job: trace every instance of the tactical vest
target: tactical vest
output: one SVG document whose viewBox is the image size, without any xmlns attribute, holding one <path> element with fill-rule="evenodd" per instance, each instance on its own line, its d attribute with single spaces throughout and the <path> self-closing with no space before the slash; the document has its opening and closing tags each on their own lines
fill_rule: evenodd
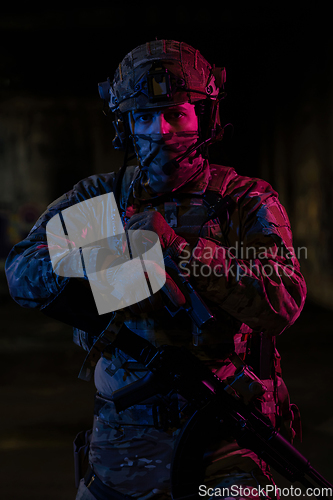
<svg viewBox="0 0 333 500">
<path fill-rule="evenodd" d="M 141 318 L 128 314 L 126 324 L 130 329 L 157 344 L 175 344 L 184 345 L 195 352 L 197 356 L 203 360 L 222 358 L 234 351 L 245 363 L 250 365 L 254 371 L 265 383 L 267 390 L 261 403 L 261 409 L 274 423 L 277 415 L 281 421 L 283 412 L 284 427 L 292 435 L 291 424 L 293 417 L 288 394 L 281 378 L 280 359 L 275 347 L 275 340 L 257 333 L 253 336 L 251 328 L 231 316 L 213 303 L 208 304 L 217 320 L 215 328 L 202 332 L 198 346 L 193 347 L 191 329 L 186 317 L 178 318 L 177 323 L 164 312 L 158 312 L 158 319 L 145 315 Z M 204 194 L 200 195 L 185 193 L 169 193 L 155 199 L 144 201 L 137 206 L 129 204 L 132 184 L 138 172 L 138 167 L 127 167 L 123 180 L 119 206 L 120 214 L 124 224 L 135 213 L 147 210 L 158 210 L 176 233 L 195 247 L 199 237 L 208 238 L 223 246 L 229 246 L 228 237 L 229 214 L 235 207 L 235 201 L 225 195 L 226 186 L 238 175 L 232 168 L 218 165 L 211 165 L 211 178 Z M 76 329 L 74 341 L 89 351 L 94 340 L 82 331 Z"/>
</svg>

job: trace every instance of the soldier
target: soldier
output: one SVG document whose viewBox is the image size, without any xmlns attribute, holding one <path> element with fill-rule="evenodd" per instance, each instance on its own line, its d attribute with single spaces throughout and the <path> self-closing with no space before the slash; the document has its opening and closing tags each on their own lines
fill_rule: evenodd
<svg viewBox="0 0 333 500">
<path fill-rule="evenodd" d="M 164 254 L 170 255 L 215 315 L 214 327 L 197 331 L 184 313 L 171 317 L 164 306 L 165 296 L 177 307 L 184 304 L 184 295 L 168 274 L 163 290 L 122 310 L 127 328 L 157 345 L 168 344 L 185 346 L 223 380 L 233 375 L 236 369 L 233 353 L 242 361 L 251 365 L 267 389 L 260 402 L 262 411 L 279 427 L 284 426 L 293 434 L 288 396 L 279 401 L 283 384 L 280 374 L 279 356 L 275 348 L 275 338 L 295 321 L 303 308 L 306 289 L 293 249 L 290 224 L 276 192 L 263 180 L 238 175 L 232 168 L 208 163 L 208 145 L 224 136 L 219 115 L 219 104 L 224 95 L 225 70 L 211 66 L 197 50 L 182 41 L 156 40 L 135 48 L 120 63 L 113 80 L 100 84 L 100 94 L 115 117 L 115 147 L 125 150 L 125 163 L 118 173 L 95 175 L 76 184 L 72 190 L 51 204 L 35 225 L 26 239 L 14 247 L 6 261 L 6 273 L 12 297 L 22 306 L 38 308 L 50 316 L 74 326 L 74 340 L 87 351 L 114 320 L 115 313 L 98 314 L 85 276 L 54 272 L 46 239 L 46 224 L 64 209 L 106 193 L 114 193 L 126 231 L 152 231 L 157 234 Z M 93 427 L 90 439 L 89 467 L 79 486 L 77 499 L 136 498 L 141 500 L 170 498 L 170 473 L 173 449 L 183 423 L 179 416 L 184 401 L 179 398 L 169 407 L 150 399 L 117 414 L 111 398 L 114 391 L 142 377 L 148 371 L 120 349 L 109 353 L 106 348 L 95 367 L 96 403 Z M 268 466 L 249 450 L 240 448 L 232 437 L 222 430 L 213 443 L 207 443 L 205 479 L 197 498 L 223 498 L 228 495 L 213 496 L 213 489 L 236 486 L 240 489 L 234 498 L 242 498 L 241 487 L 254 488 L 273 483 Z M 109 268 L 114 254 L 96 243 L 89 248 L 89 258 L 97 269 L 104 269 L 106 280 L 119 290 L 125 277 L 112 277 Z M 137 276 L 127 276 L 134 290 L 138 284 Z M 137 164 L 128 166 L 131 151 L 135 153 Z M 74 265 L 65 256 L 62 261 L 63 269 Z"/>
</svg>

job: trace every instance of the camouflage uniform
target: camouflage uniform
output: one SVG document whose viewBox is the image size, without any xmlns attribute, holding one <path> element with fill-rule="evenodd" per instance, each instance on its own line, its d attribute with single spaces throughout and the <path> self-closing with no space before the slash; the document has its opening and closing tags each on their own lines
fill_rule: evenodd
<svg viewBox="0 0 333 500">
<path fill-rule="evenodd" d="M 170 221 L 170 203 L 172 209 L 174 230 L 196 250 L 189 266 L 192 284 L 208 304 L 218 320 L 216 328 L 202 332 L 194 347 L 192 333 L 186 318 L 176 322 L 163 310 L 155 313 L 136 315 L 127 310 L 126 325 L 158 346 L 164 344 L 183 345 L 192 351 L 223 379 L 236 370 L 228 356 L 233 348 L 243 359 L 255 332 L 262 332 L 275 337 L 293 323 L 299 315 L 305 301 L 305 286 L 296 257 L 293 253 L 289 221 L 275 191 L 265 181 L 237 175 L 233 169 L 204 163 L 200 175 L 181 186 L 178 190 L 162 197 L 152 197 L 140 179 L 139 169 L 128 167 L 123 181 L 120 209 L 124 223 L 134 214 L 146 210 L 157 210 Z M 179 428 L 155 429 L 152 404 L 138 405 L 118 414 L 108 399 L 113 391 L 141 377 L 143 372 L 130 366 L 131 361 L 120 352 L 118 357 L 109 358 L 102 356 L 95 369 L 95 382 L 100 400 L 95 412 L 90 450 L 90 462 L 100 479 L 120 492 L 141 500 L 150 498 L 159 499 L 170 498 L 170 465 L 172 452 Z M 47 246 L 45 228 L 49 219 L 61 210 L 87 199 L 112 191 L 114 174 L 102 174 L 90 177 L 78 183 L 72 190 L 50 205 L 34 226 L 27 238 L 14 247 L 6 261 L 6 271 L 11 295 L 16 302 L 25 307 L 37 308 L 54 318 L 73 325 L 75 341 L 85 348 L 112 322 L 113 313 L 98 316 L 89 288 L 83 279 L 59 277 L 53 273 Z M 207 467 L 205 485 L 212 486 L 238 484 L 255 486 L 270 482 L 271 478 L 266 465 L 248 450 L 241 450 L 229 436 L 221 436 L 219 459 Z M 203 202 L 203 195 L 213 182 L 220 194 L 230 201 L 224 217 L 207 221 L 207 208 Z M 276 408 L 276 385 L 272 374 L 271 389 L 263 398 L 263 411 L 274 419 Z M 82 481 L 76 498 L 81 499 L 93 498 Z M 251 255 L 246 255 L 246 249 L 251 249 Z"/>
</svg>

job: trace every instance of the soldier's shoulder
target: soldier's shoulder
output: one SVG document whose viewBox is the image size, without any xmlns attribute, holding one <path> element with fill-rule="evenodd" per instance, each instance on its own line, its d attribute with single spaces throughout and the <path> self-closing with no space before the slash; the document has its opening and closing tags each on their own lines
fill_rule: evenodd
<svg viewBox="0 0 333 500">
<path fill-rule="evenodd" d="M 221 165 L 214 164 L 210 165 L 211 177 L 208 189 L 214 190 L 223 196 L 228 195 L 233 197 L 239 199 L 245 196 L 249 197 L 258 195 L 273 196 L 278 196 L 277 192 L 272 187 L 268 182 L 262 179 L 238 174 L 234 168 Z"/>
<path fill-rule="evenodd" d="M 78 183 L 74 185 L 73 190 L 69 194 L 69 196 L 74 196 L 80 201 L 97 196 L 109 193 L 113 191 L 113 187 L 115 176 L 115 172 L 109 172 L 107 173 L 95 174 L 88 177 L 79 181 Z"/>
</svg>

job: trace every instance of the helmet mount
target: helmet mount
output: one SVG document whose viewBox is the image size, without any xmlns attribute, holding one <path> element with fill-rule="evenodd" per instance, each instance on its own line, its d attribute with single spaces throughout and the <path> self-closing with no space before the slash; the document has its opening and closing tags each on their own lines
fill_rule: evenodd
<svg viewBox="0 0 333 500">
<path fill-rule="evenodd" d="M 104 82 L 98 84 L 100 97 L 107 103 L 112 112 L 122 111 L 123 103 L 126 107 L 126 110 L 138 109 L 138 106 L 127 107 L 125 101 L 136 99 L 141 95 L 147 99 L 146 106 L 144 104 L 139 108 L 168 106 L 191 101 L 187 96 L 189 94 L 197 94 L 202 96 L 201 100 L 205 99 L 215 100 L 219 101 L 225 97 L 224 89 L 225 77 L 225 68 L 212 68 L 210 80 L 217 83 L 219 79 L 221 84 L 217 87 L 208 81 L 204 89 L 197 89 L 187 88 L 185 80 L 180 78 L 176 78 L 161 62 L 155 61 L 151 67 L 135 85 L 133 91 L 129 93 L 123 93 L 119 100 L 112 90 L 112 85 L 110 79 Z M 186 94 L 182 99 L 173 99 L 176 92 L 182 92 Z M 199 96 L 196 101 L 200 98 Z"/>
</svg>

